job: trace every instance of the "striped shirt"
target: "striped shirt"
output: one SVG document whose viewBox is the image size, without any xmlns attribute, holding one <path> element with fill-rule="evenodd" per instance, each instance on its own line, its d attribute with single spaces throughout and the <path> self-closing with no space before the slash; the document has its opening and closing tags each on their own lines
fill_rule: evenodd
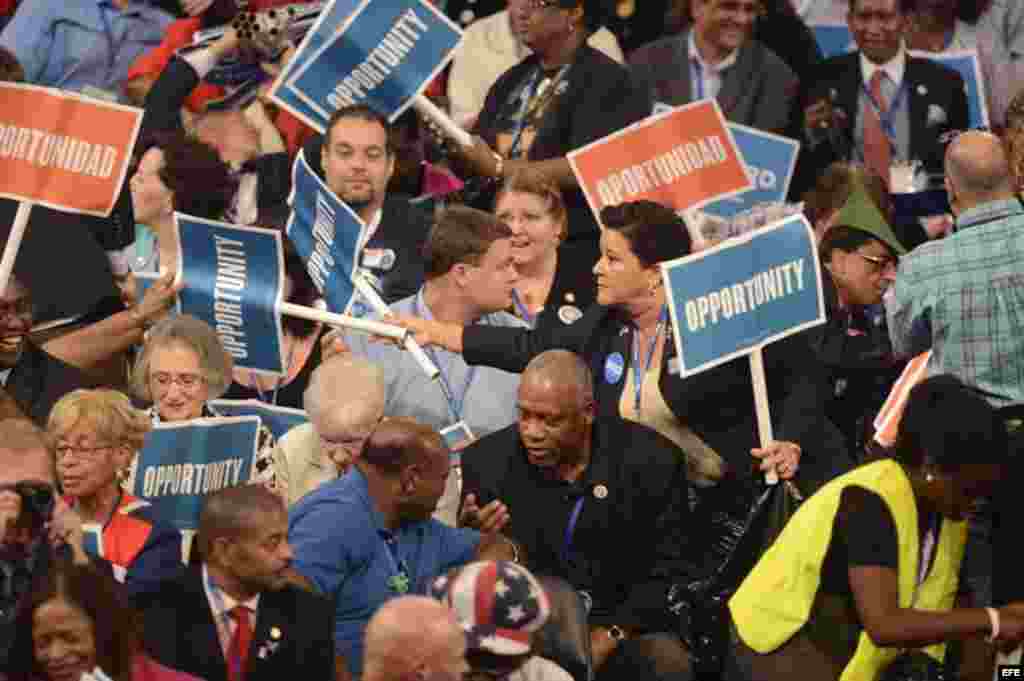
<svg viewBox="0 0 1024 681">
<path fill-rule="evenodd" d="M 1024 403 L 1024 205 L 1016 199 L 990 202 L 977 206 L 957 217 L 957 233 L 942 240 L 923 244 L 901 260 L 897 277 L 887 304 L 889 327 L 895 352 L 904 356 L 915 355 L 931 347 L 933 351 L 928 374 L 952 373 L 970 385 L 994 394 L 989 400 L 996 408 Z"/>
</svg>

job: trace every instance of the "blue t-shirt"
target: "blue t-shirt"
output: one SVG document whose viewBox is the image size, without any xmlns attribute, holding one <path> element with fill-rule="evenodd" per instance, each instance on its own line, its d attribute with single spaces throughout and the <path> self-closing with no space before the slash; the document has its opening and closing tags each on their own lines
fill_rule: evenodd
<svg viewBox="0 0 1024 681">
<path fill-rule="evenodd" d="M 334 602 L 336 615 L 335 626 L 336 651 L 344 656 L 349 668 L 356 677 L 361 674 L 365 626 L 382 603 L 400 594 L 393 588 L 394 578 L 403 564 L 409 579 L 409 593 L 426 594 L 431 580 L 452 568 L 475 560 L 480 534 L 474 530 L 452 528 L 432 519 L 403 525 L 392 533 L 385 530 L 381 513 L 375 508 L 368 491 L 366 477 L 354 467 L 348 474 L 322 486 L 299 500 L 290 512 L 289 540 L 294 552 L 293 566 Z M 393 537 L 391 549 L 385 540 Z"/>
</svg>

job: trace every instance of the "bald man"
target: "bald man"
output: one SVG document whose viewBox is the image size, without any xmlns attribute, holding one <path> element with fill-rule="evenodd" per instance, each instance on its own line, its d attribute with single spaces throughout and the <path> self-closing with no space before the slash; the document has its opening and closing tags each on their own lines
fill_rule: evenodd
<svg viewBox="0 0 1024 681">
<path fill-rule="evenodd" d="M 366 631 L 363 681 L 404 681 L 408 679 L 423 681 L 461 681 L 464 673 L 469 670 L 465 657 L 466 651 L 465 636 L 452 611 L 437 601 L 423 596 L 404 596 L 392 600 L 381 607 L 369 622 Z"/>
<path fill-rule="evenodd" d="M 894 351 L 910 356 L 932 349 L 929 374 L 952 373 L 969 385 L 981 389 L 992 405 L 1003 410 L 1011 437 L 1019 443 L 1024 405 L 1024 208 L 1014 192 L 1009 165 L 1000 139 L 988 133 L 973 131 L 958 136 L 949 147 L 945 156 L 946 186 L 956 222 L 956 233 L 941 240 L 923 244 L 902 260 L 886 306 Z M 969 587 L 974 607 L 1024 600 L 1017 551 L 1019 532 L 1019 475 L 1011 475 L 992 507 L 979 509 L 971 518 L 962 581 Z M 995 562 L 993 553 L 1003 546 L 1009 553 Z"/>
<path fill-rule="evenodd" d="M 596 421 L 591 370 L 579 356 L 566 350 L 551 350 L 534 357 L 523 373 L 517 396 L 519 423 L 484 437 L 463 450 L 463 524 L 487 523 L 487 510 L 497 502 L 511 518 L 504 531 L 522 550 L 527 567 L 535 573 L 562 577 L 585 594 L 592 607 L 590 613 L 592 651 L 598 680 L 656 678 L 666 671 L 685 673 L 689 661 L 664 605 L 670 585 L 685 578 L 688 571 L 684 558 L 690 525 L 685 457 L 680 449 L 652 429 L 615 417 Z"/>
<path fill-rule="evenodd" d="M 902 259 L 887 305 L 890 332 L 896 353 L 910 356 L 932 348 L 931 373 L 952 373 L 968 384 L 990 393 L 989 400 L 996 408 L 1024 404 L 1024 208 L 1015 195 L 1009 165 L 1000 139 L 988 133 L 973 131 L 958 136 L 949 147 L 945 156 L 946 186 L 956 222 L 956 233 L 945 239 L 924 244 Z"/>
<path fill-rule="evenodd" d="M 425 593 L 431 580 L 453 568 L 479 558 L 510 559 L 519 551 L 499 533 L 506 518 L 495 511 L 497 504 L 486 509 L 488 522 L 482 534 L 474 529 L 449 527 L 431 517 L 445 489 L 449 471 L 449 452 L 440 435 L 433 429 L 408 418 L 388 418 L 374 428 L 349 473 L 323 485 L 299 500 L 290 510 L 289 541 L 295 550 L 295 569 L 335 603 L 335 648 L 353 675 L 362 674 L 364 632 L 370 618 L 383 604 L 400 595 Z"/>
</svg>

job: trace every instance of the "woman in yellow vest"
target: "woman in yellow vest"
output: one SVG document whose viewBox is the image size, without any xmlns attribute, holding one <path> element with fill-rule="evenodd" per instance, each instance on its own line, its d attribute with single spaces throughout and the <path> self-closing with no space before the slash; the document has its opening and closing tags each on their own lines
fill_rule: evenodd
<svg viewBox="0 0 1024 681">
<path fill-rule="evenodd" d="M 941 663 L 947 640 L 987 637 L 1002 645 L 1024 639 L 1024 618 L 994 608 L 953 608 L 966 533 L 965 515 L 973 500 L 991 493 L 1002 474 L 1008 438 L 1004 423 L 984 399 L 953 377 L 946 375 L 927 379 L 912 390 L 901 421 L 893 458 L 875 460 L 833 480 L 804 502 L 728 603 L 736 643 L 727 678 L 731 681 L 808 680 L 875 681 L 890 663 L 909 649 Z"/>
</svg>

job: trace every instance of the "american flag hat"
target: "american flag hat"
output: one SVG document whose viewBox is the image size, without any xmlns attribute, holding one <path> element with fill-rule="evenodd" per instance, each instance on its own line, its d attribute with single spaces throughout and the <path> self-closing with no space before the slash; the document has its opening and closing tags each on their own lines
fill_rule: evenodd
<svg viewBox="0 0 1024 681">
<path fill-rule="evenodd" d="M 473 650 L 480 650 L 499 655 L 524 655 L 531 651 L 531 635 L 544 625 L 550 615 L 550 604 L 547 594 L 534 576 L 523 567 L 509 561 L 481 561 L 468 564 L 452 577 L 439 577 L 431 586 L 431 594 L 452 609 L 466 633 L 468 647 Z"/>
</svg>

